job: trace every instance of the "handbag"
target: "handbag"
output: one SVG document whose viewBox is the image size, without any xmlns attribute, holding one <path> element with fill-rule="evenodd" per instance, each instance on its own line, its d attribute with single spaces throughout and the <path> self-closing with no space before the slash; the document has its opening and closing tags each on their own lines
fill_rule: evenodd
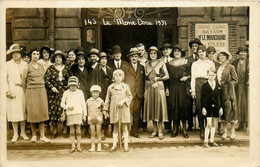
<svg viewBox="0 0 260 167">
<path fill-rule="evenodd" d="M 60 118 L 63 123 L 67 118 L 66 111 L 64 109 L 61 115 L 61 118 Z"/>
</svg>

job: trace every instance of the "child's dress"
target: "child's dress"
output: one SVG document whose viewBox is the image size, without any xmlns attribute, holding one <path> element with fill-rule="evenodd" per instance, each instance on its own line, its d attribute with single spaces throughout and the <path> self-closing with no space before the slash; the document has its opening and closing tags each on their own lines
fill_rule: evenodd
<svg viewBox="0 0 260 167">
<path fill-rule="evenodd" d="M 101 125 L 103 122 L 103 113 L 102 113 L 104 106 L 104 101 L 99 97 L 96 99 L 95 99 L 91 97 L 92 98 L 89 98 L 86 102 L 87 111 L 88 115 L 88 124 L 93 125 Z"/>
<path fill-rule="evenodd" d="M 117 123 L 119 119 L 119 114 L 121 114 L 121 122 L 124 123 L 129 123 L 131 122 L 130 117 L 130 106 L 132 99 L 132 95 L 130 89 L 128 85 L 124 83 L 122 83 L 120 87 L 116 88 L 115 84 L 113 82 L 108 88 L 106 97 L 104 110 L 107 111 L 109 111 L 110 121 L 111 125 L 113 123 Z M 117 107 L 118 103 L 122 100 L 126 101 L 122 107 Z"/>
<path fill-rule="evenodd" d="M 68 90 L 64 91 L 61 103 L 61 107 L 66 110 L 67 120 L 67 126 L 76 125 L 82 125 L 82 116 L 87 116 L 86 104 L 85 101 L 83 92 L 81 90 L 77 89 L 74 91 Z M 71 110 L 68 109 L 68 107 L 72 107 L 71 106 L 75 107 Z"/>
</svg>

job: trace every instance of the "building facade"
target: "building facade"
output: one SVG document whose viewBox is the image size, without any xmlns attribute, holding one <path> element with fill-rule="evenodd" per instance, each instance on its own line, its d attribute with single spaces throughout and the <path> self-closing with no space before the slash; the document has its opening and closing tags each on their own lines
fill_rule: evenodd
<svg viewBox="0 0 260 167">
<path fill-rule="evenodd" d="M 101 50 L 106 51 L 114 45 L 117 44 L 121 46 L 124 56 L 128 53 L 129 49 L 140 42 L 147 46 L 155 45 L 161 47 L 163 42 L 171 42 L 173 45 L 178 43 L 183 47 L 186 52 L 190 53 L 188 42 L 199 35 L 198 33 L 204 33 L 204 36 L 198 36 L 203 40 L 205 36 L 209 39 L 214 37 L 213 41 L 226 39 L 221 45 L 225 45 L 230 52 L 235 55 L 238 47 L 245 44 L 249 37 L 249 7 L 191 7 L 172 7 L 170 8 L 51 8 L 47 9 L 43 8 L 10 8 L 6 10 L 6 29 L 7 49 L 13 43 L 17 43 L 21 45 L 26 46 L 27 50 L 36 47 L 40 47 L 47 44 L 51 47 L 64 51 L 79 46 L 83 46 L 87 52 L 91 47 L 95 47 Z M 220 26 L 219 35 L 209 35 Z M 212 31 L 212 25 L 218 25 Z M 199 27 L 205 28 L 201 32 Z"/>
</svg>

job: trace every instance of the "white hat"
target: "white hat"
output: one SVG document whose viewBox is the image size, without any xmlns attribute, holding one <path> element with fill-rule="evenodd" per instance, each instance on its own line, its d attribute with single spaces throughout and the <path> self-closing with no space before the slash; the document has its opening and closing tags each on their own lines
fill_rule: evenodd
<svg viewBox="0 0 260 167">
<path fill-rule="evenodd" d="M 113 74 L 113 78 L 114 78 L 116 74 L 121 74 L 123 77 L 124 79 L 124 72 L 120 69 L 118 69 L 114 71 Z"/>
<path fill-rule="evenodd" d="M 90 92 L 94 91 L 98 91 L 101 92 L 101 87 L 98 85 L 94 85 L 90 88 Z"/>
<path fill-rule="evenodd" d="M 77 77 L 75 76 L 71 76 L 68 80 L 68 86 L 72 85 L 76 85 L 79 86 L 79 82 Z"/>
</svg>

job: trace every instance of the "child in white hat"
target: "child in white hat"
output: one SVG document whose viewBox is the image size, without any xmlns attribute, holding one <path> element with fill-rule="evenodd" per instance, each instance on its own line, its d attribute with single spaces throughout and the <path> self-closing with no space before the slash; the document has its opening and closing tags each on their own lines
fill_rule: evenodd
<svg viewBox="0 0 260 167">
<path fill-rule="evenodd" d="M 98 143 L 97 152 L 101 152 L 102 151 L 101 146 L 101 126 L 103 122 L 103 114 L 104 102 L 99 96 L 101 92 L 101 87 L 97 85 L 93 85 L 90 89 L 91 97 L 86 101 L 86 105 L 88 114 L 88 124 L 90 125 L 91 133 L 91 147 L 89 150 L 89 152 L 94 152 L 95 150 L 95 132 L 97 132 Z M 105 112 L 104 115 L 108 116 Z"/>
<path fill-rule="evenodd" d="M 116 151 L 118 136 L 121 137 L 120 133 L 122 129 L 124 140 L 124 151 L 127 152 L 129 151 L 128 144 L 128 125 L 131 123 L 130 118 L 130 106 L 132 99 L 132 95 L 129 86 L 123 82 L 124 76 L 124 72 L 120 69 L 118 69 L 113 72 L 113 79 L 114 83 L 111 84 L 108 88 L 106 97 L 104 110 L 108 112 L 109 114 L 110 119 L 110 123 L 113 124 L 114 129 L 113 130 L 113 145 L 110 150 L 110 152 L 114 152 Z"/>
<path fill-rule="evenodd" d="M 83 92 L 79 89 L 78 90 L 79 84 L 79 82 L 77 77 L 73 76 L 71 76 L 68 81 L 68 83 L 69 89 L 64 92 L 62 97 L 61 106 L 65 111 L 67 118 L 67 124 L 70 128 L 70 138 L 72 143 L 72 147 L 70 151 L 70 153 L 72 153 L 76 151 L 81 152 L 82 152 L 82 148 L 80 144 L 81 140 L 81 130 L 82 120 L 85 121 L 86 119 L 87 114 L 86 105 Z M 76 130 L 77 147 L 76 149 L 75 145 L 75 132 Z"/>
</svg>

